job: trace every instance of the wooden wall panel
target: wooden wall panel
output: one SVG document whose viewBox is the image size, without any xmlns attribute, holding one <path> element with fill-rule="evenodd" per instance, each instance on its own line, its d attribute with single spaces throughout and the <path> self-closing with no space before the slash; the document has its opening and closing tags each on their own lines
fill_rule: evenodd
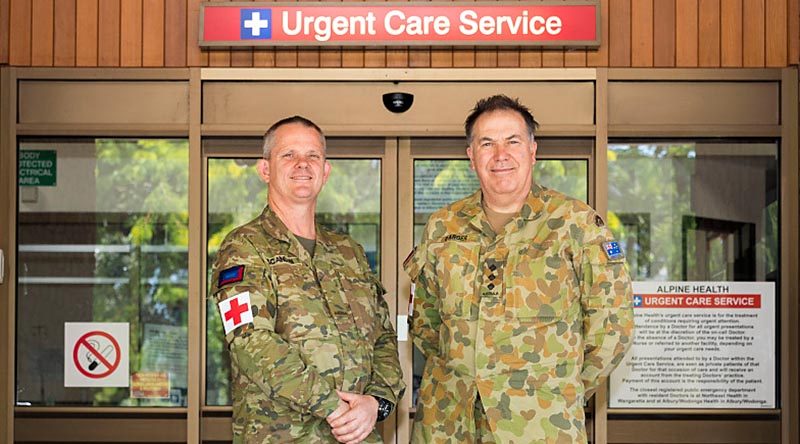
<svg viewBox="0 0 800 444">
<path fill-rule="evenodd" d="M 760 67 L 764 66 L 765 58 L 765 4 L 764 0 L 743 0 L 743 9 L 742 13 L 743 21 L 743 67 Z"/>
<path fill-rule="evenodd" d="M 386 55 L 386 67 L 408 67 L 408 49 L 398 48 L 387 48 Z"/>
<path fill-rule="evenodd" d="M 298 61 L 298 55 L 296 50 L 283 48 L 277 48 L 275 51 L 275 67 L 297 67 Z"/>
<path fill-rule="evenodd" d="M 765 17 L 766 34 L 765 38 L 766 42 L 765 49 L 766 66 L 771 67 L 781 67 L 786 66 L 788 59 L 787 47 L 788 43 L 787 34 L 788 21 L 787 8 L 787 2 L 784 0 L 767 0 L 766 4 Z"/>
<path fill-rule="evenodd" d="M 587 66 L 597 67 L 600 66 L 608 66 L 609 31 L 609 0 L 600 0 L 601 16 L 601 43 L 599 48 L 595 50 L 587 52 Z M 525 55 L 525 50 L 523 50 L 521 54 Z"/>
<path fill-rule="evenodd" d="M 168 67 L 182 67 L 187 66 L 187 4 L 186 0 L 165 0 L 165 25 L 169 28 L 165 30 L 164 55 L 164 65 Z"/>
<path fill-rule="evenodd" d="M 75 66 L 76 46 L 76 0 L 56 0 L 54 4 L 54 60 L 53 62 L 54 66 Z"/>
<path fill-rule="evenodd" d="M 120 20 L 121 7 L 120 0 L 99 0 L 98 7 L 98 65 L 102 67 L 111 67 L 120 65 Z"/>
<path fill-rule="evenodd" d="M 609 66 L 616 67 L 626 67 L 631 65 L 631 0 L 610 0 L 609 9 Z"/>
<path fill-rule="evenodd" d="M 654 37 L 653 54 L 653 66 L 658 67 L 675 67 L 675 0 L 656 0 L 653 6 L 653 18 L 654 22 L 653 29 Z"/>
<path fill-rule="evenodd" d="M 648 67 L 653 66 L 653 58 L 654 54 L 653 41 L 654 30 L 653 27 L 653 17 L 654 9 L 653 0 L 632 0 L 631 5 L 631 65 L 635 67 Z"/>
<path fill-rule="evenodd" d="M 542 50 L 522 50 L 520 56 L 520 67 L 542 67 Z"/>
<path fill-rule="evenodd" d="M 432 47 L 430 52 L 431 54 L 431 67 L 438 68 L 448 68 L 453 66 L 453 52 L 451 48 Z M 524 53 L 520 50 L 520 54 Z"/>
<path fill-rule="evenodd" d="M 365 50 L 365 67 L 369 68 L 380 67 L 386 67 L 386 53 L 385 49 L 369 48 Z"/>
<path fill-rule="evenodd" d="M 721 40 L 723 43 L 721 47 L 721 66 L 726 67 L 738 67 L 742 66 L 743 47 L 742 14 L 742 0 L 721 0 Z"/>
<path fill-rule="evenodd" d="M 587 67 L 587 52 L 584 50 L 569 50 L 564 52 L 564 67 Z"/>
<path fill-rule="evenodd" d="M 697 0 L 676 0 L 676 66 L 681 67 L 696 67 L 698 63 L 698 7 Z"/>
<path fill-rule="evenodd" d="M 29 66 L 31 62 L 31 0 L 13 0 L 9 6 L 9 31 L 8 64 L 16 66 Z"/>
<path fill-rule="evenodd" d="M 422 48 L 415 48 L 409 50 L 409 67 L 427 68 L 431 66 L 431 50 L 427 46 Z M 346 62 L 344 66 L 348 66 Z M 500 56 L 498 52 L 498 59 Z"/>
<path fill-rule="evenodd" d="M 720 54 L 721 50 L 720 45 L 720 0 L 700 0 L 698 10 L 698 31 L 699 35 L 698 64 L 702 67 L 716 67 L 720 66 Z"/>
<path fill-rule="evenodd" d="M 199 35 L 199 12 L 201 0 L 187 0 L 187 29 L 186 34 L 187 56 L 187 66 L 208 66 L 209 58 L 208 52 L 200 50 L 198 45 Z M 258 60 L 261 61 L 261 56 Z M 274 66 L 274 64 L 269 66 Z M 273 59 L 274 61 L 274 52 Z"/>
<path fill-rule="evenodd" d="M 788 63 L 790 65 L 797 65 L 800 61 L 800 2 L 796 1 L 788 1 Z"/>
<path fill-rule="evenodd" d="M 547 49 L 542 51 L 542 67 L 564 67 L 564 51 L 549 50 Z"/>
<path fill-rule="evenodd" d="M 0 64 L 7 64 L 9 60 L 9 32 L 8 34 L 9 26 L 9 0 L 0 0 Z"/>
<path fill-rule="evenodd" d="M 76 66 L 83 66 L 90 67 L 98 65 L 98 0 L 77 0 L 76 5 L 76 45 L 75 43 L 76 55 L 75 62 Z"/>
<path fill-rule="evenodd" d="M 142 0 L 121 0 L 120 8 L 121 12 L 120 25 L 120 56 L 121 66 L 130 67 L 138 67 L 142 65 Z"/>
<path fill-rule="evenodd" d="M 320 50 L 316 49 L 309 49 L 301 48 L 297 50 L 297 67 L 320 67 Z M 335 48 L 326 48 L 324 50 L 328 59 L 325 63 L 330 63 L 330 59 L 336 59 L 332 66 L 341 66 L 341 52 Z"/>
<path fill-rule="evenodd" d="M 251 67 L 443 68 L 456 67 L 514 68 L 561 67 L 771 67 L 796 66 L 800 60 L 800 0 L 600 0 L 601 45 L 593 50 L 576 49 L 509 47 L 426 47 L 350 48 L 342 47 L 220 48 L 201 50 L 198 45 L 200 0 L 0 0 L 0 62 L 16 66 L 182 67 L 186 66 Z"/>
<path fill-rule="evenodd" d="M 458 48 L 454 48 L 453 52 L 453 67 L 475 67 L 475 55 L 474 51 L 470 49 Z"/>
<path fill-rule="evenodd" d="M 476 58 L 475 56 L 476 67 L 493 68 L 497 67 L 497 50 L 492 48 L 480 48 L 476 50 Z M 562 57 L 562 61 L 560 65 L 554 65 L 557 66 L 563 66 L 563 54 Z"/>
<path fill-rule="evenodd" d="M 164 0 L 143 0 L 142 11 L 142 66 L 149 67 L 157 67 L 164 66 L 164 48 L 165 40 L 164 36 L 165 32 L 164 22 L 165 14 L 165 7 Z"/>
<path fill-rule="evenodd" d="M 31 7 L 31 15 L 37 19 L 32 21 L 31 30 L 32 34 L 31 43 L 31 66 L 53 66 L 53 43 L 54 21 L 54 7 L 53 0 L 33 0 Z"/>
<path fill-rule="evenodd" d="M 343 52 L 340 48 L 333 47 L 329 48 L 323 48 L 319 50 L 307 49 L 298 49 L 298 66 L 303 67 L 305 66 L 310 67 L 342 67 Z M 313 56 L 316 52 L 316 58 L 310 59 L 314 62 L 304 65 L 305 61 L 301 61 L 301 56 L 307 51 Z"/>
</svg>

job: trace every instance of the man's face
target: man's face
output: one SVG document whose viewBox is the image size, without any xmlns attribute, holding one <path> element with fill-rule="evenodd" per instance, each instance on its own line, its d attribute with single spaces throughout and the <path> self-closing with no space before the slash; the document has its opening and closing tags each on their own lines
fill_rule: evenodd
<svg viewBox="0 0 800 444">
<path fill-rule="evenodd" d="M 270 153 L 270 158 L 259 163 L 259 173 L 264 181 L 269 184 L 269 198 L 271 202 L 290 204 L 308 203 L 315 200 L 328 178 L 331 167 L 325 158 L 325 151 L 320 139 L 320 135 L 312 128 L 299 124 L 293 123 L 279 127 L 274 135 L 275 143 Z"/>
<path fill-rule="evenodd" d="M 476 172 L 485 198 L 494 202 L 521 199 L 523 202 L 530 189 L 532 169 L 535 162 L 536 142 L 532 140 L 524 120 L 519 113 L 509 110 L 499 110 L 482 114 L 473 125 L 473 139 L 467 150 L 471 166 Z"/>
</svg>

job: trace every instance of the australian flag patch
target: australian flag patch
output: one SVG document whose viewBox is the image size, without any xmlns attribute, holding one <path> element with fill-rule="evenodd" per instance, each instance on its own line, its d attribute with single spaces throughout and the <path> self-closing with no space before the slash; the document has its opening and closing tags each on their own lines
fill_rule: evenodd
<svg viewBox="0 0 800 444">
<path fill-rule="evenodd" d="M 226 285 L 233 283 L 241 282 L 243 280 L 245 267 L 244 265 L 237 265 L 221 271 L 218 277 L 218 287 L 220 288 Z"/>
<path fill-rule="evenodd" d="M 618 241 L 611 241 L 609 242 L 605 242 L 602 244 L 604 251 L 607 256 L 609 260 L 621 260 L 625 258 L 625 256 L 621 246 Z"/>
</svg>

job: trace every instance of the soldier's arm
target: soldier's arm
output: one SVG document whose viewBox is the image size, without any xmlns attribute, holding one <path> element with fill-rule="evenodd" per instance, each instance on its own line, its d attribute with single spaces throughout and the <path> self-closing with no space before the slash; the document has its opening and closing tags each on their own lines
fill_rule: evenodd
<svg viewBox="0 0 800 444">
<path fill-rule="evenodd" d="M 275 332 L 274 316 L 276 312 L 277 299 L 272 287 L 265 265 L 252 245 L 244 238 L 229 238 L 223 243 L 213 267 L 211 295 L 217 303 L 244 292 L 249 292 L 253 322 L 239 327 L 228 333 L 226 339 L 232 363 L 250 381 L 261 389 L 266 397 L 276 399 L 297 411 L 325 418 L 337 408 L 339 398 L 334 388 L 314 367 L 306 364 L 298 351 Z M 219 279 L 220 272 L 244 265 L 244 271 L 240 280 Z"/>
<path fill-rule="evenodd" d="M 632 287 L 624 257 L 609 257 L 604 248 L 604 243 L 614 241 L 612 234 L 592 212 L 587 218 L 583 241 L 579 248 L 581 288 L 581 301 L 583 312 L 584 362 L 581 375 L 588 399 L 600 384 L 620 362 L 631 344 L 633 331 Z"/>
<path fill-rule="evenodd" d="M 403 265 L 406 272 L 415 286 L 412 319 L 410 330 L 413 342 L 422 352 L 426 359 L 439 354 L 439 329 L 442 323 L 439 308 L 438 294 L 433 267 L 429 260 L 427 250 L 428 226 L 426 226 L 422 241 Z"/>
<path fill-rule="evenodd" d="M 377 303 L 376 318 L 378 333 L 373 349 L 373 364 L 371 378 L 363 393 L 386 399 L 396 406 L 405 389 L 401 367 L 399 362 L 396 332 L 391 323 L 389 309 L 384 296 L 386 292 L 379 280 L 371 271 L 362 248 L 358 245 L 358 259 L 363 271 L 373 282 L 374 293 Z"/>
</svg>

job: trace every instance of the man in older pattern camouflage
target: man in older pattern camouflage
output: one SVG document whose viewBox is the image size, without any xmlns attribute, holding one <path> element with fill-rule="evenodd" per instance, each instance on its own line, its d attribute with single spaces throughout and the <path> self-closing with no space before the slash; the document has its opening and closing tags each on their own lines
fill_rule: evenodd
<svg viewBox="0 0 800 444">
<path fill-rule="evenodd" d="M 586 443 L 584 402 L 620 361 L 631 343 L 633 324 L 631 284 L 621 249 L 597 213 L 586 204 L 531 182 L 536 150 L 534 132 L 537 124 L 526 107 L 503 95 L 480 100 L 466 122 L 468 156 L 481 184 L 481 190 L 430 215 L 420 243 L 403 265 L 416 285 L 411 331 L 414 342 L 426 357 L 412 437 L 413 442 L 454 443 L 470 442 L 519 443 Z"/>
<path fill-rule="evenodd" d="M 317 197 L 329 174 L 330 165 L 325 159 L 325 142 L 321 130 L 307 119 L 295 116 L 276 123 L 265 135 L 264 158 L 258 164 L 259 175 L 269 184 L 268 205 L 259 217 L 231 232 L 221 245 L 213 269 L 211 294 L 219 303 L 223 322 L 242 324 L 229 329 L 226 336 L 232 364 L 233 430 L 235 443 L 273 443 L 382 442 L 375 428 L 376 420 L 386 416 L 402 396 L 404 385 L 398 359 L 396 337 L 383 296 L 385 291 L 370 269 L 362 247 L 347 236 L 328 231 L 315 224 L 314 214 Z"/>
</svg>

